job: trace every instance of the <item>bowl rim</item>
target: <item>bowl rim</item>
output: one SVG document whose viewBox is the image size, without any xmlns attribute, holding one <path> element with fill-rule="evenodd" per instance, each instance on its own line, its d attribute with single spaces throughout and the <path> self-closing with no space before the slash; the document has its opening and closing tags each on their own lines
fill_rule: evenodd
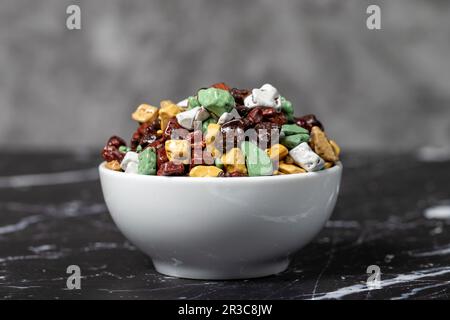
<svg viewBox="0 0 450 320">
<path fill-rule="evenodd" d="M 155 181 L 167 182 L 169 181 L 191 183 L 237 183 L 248 182 L 252 183 L 257 182 L 266 183 L 272 181 L 278 181 L 301 180 L 328 176 L 342 172 L 343 168 L 341 161 L 339 161 L 331 168 L 314 172 L 310 172 L 293 174 L 277 175 L 273 176 L 241 177 L 226 178 L 214 177 L 200 177 L 178 176 L 164 176 L 150 175 L 126 174 L 123 172 L 111 170 L 105 167 L 106 162 L 102 162 L 98 167 L 99 168 L 100 176 L 105 175 L 118 177 L 122 177 L 124 179 L 146 179 L 149 181 Z"/>
</svg>

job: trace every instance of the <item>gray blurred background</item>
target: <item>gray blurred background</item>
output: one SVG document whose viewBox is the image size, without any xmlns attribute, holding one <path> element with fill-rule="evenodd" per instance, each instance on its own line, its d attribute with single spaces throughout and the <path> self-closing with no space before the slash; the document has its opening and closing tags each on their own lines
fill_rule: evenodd
<svg viewBox="0 0 450 320">
<path fill-rule="evenodd" d="M 297 114 L 315 113 L 324 123 L 328 133 L 345 148 L 409 150 L 425 145 L 448 146 L 450 139 L 450 1 L 402 0 L 381 1 L 335 0 L 227 0 L 223 1 L 203 0 L 170 1 L 166 0 L 39 0 L 1 0 L 0 9 L 0 147 L 8 149 L 68 149 L 77 150 L 100 149 L 110 135 L 117 134 L 129 139 L 135 126 L 129 115 L 140 102 L 156 104 L 162 99 L 180 100 L 204 86 L 221 81 L 237 87 L 258 87 L 267 82 L 277 86 L 280 92 L 294 103 Z M 366 28 L 367 4 L 379 4 L 382 11 L 382 30 L 372 32 Z M 71 4 L 79 4 L 82 12 L 82 29 L 71 31 L 66 28 L 66 7 Z"/>
</svg>

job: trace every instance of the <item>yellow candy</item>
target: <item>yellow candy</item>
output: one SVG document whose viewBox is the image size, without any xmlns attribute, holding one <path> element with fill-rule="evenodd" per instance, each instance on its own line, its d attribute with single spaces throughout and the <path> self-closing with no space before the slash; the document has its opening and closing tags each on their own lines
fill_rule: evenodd
<svg viewBox="0 0 450 320">
<path fill-rule="evenodd" d="M 192 168 L 188 175 L 191 177 L 218 177 L 223 171 L 219 168 L 215 166 L 194 166 L 196 167 Z"/>
<path fill-rule="evenodd" d="M 162 100 L 160 104 L 161 107 L 159 111 L 159 117 L 160 121 L 161 129 L 163 132 L 165 130 L 170 119 L 174 117 L 179 113 L 183 111 L 182 108 L 181 108 L 171 101 L 169 100 Z"/>
<path fill-rule="evenodd" d="M 184 164 L 189 164 L 190 162 L 190 142 L 186 140 L 167 140 L 165 143 L 165 148 L 167 156 L 170 161 L 181 162 Z"/>
<path fill-rule="evenodd" d="M 212 123 L 208 125 L 206 134 L 205 138 L 205 142 L 207 145 L 215 142 L 216 137 L 220 131 L 221 127 L 219 124 L 216 124 Z"/>
<path fill-rule="evenodd" d="M 314 147 L 315 153 L 319 155 L 324 161 L 334 162 L 338 161 L 338 156 L 335 154 L 334 149 L 330 143 L 325 133 L 318 127 L 314 126 L 311 130 L 311 141 Z"/>
<path fill-rule="evenodd" d="M 288 164 L 293 164 L 295 163 L 293 158 L 289 155 L 287 155 L 284 160 L 285 163 Z"/>
<path fill-rule="evenodd" d="M 266 149 L 266 153 L 267 153 L 271 160 L 280 161 L 284 159 L 288 154 L 289 151 L 288 150 L 284 145 L 278 144 L 276 144 L 271 147 L 272 148 Z"/>
<path fill-rule="evenodd" d="M 221 161 L 224 165 L 226 169 L 227 172 L 232 172 L 247 173 L 247 168 L 245 164 L 245 157 L 241 150 L 238 148 L 231 148 L 226 154 L 221 157 Z"/>
<path fill-rule="evenodd" d="M 291 164 L 287 164 L 283 162 L 280 162 L 279 165 L 279 170 L 281 173 L 290 174 L 300 173 L 304 173 L 307 172 L 303 169 L 295 165 Z"/>
<path fill-rule="evenodd" d="M 215 143 L 217 135 L 220 134 L 221 125 L 212 123 L 208 125 L 205 137 L 206 150 L 211 154 L 214 159 L 220 155 L 220 151 L 215 147 Z"/>
<path fill-rule="evenodd" d="M 107 162 L 105 166 L 107 166 L 105 167 L 111 170 L 117 171 L 121 171 L 121 167 L 120 163 L 116 160 L 112 160 L 114 161 Z"/>
<path fill-rule="evenodd" d="M 147 104 L 142 104 L 140 105 L 139 105 L 134 113 L 132 113 L 132 119 L 141 123 L 150 123 L 154 121 L 158 116 L 158 108 Z"/>
<path fill-rule="evenodd" d="M 324 169 L 328 169 L 334 166 L 334 163 L 332 162 L 325 162 L 324 167 Z"/>
<path fill-rule="evenodd" d="M 334 152 L 337 157 L 339 157 L 341 149 L 340 148 L 338 144 L 333 140 L 329 140 L 329 142 L 331 145 Z"/>
</svg>

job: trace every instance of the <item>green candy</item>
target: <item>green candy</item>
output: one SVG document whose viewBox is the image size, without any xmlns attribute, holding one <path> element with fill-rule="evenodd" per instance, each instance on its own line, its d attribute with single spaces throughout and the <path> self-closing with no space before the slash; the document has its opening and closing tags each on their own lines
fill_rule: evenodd
<svg viewBox="0 0 450 320">
<path fill-rule="evenodd" d="M 157 162 L 155 149 L 153 148 L 146 148 L 145 150 L 140 153 L 139 152 L 138 161 L 139 159 L 138 166 L 138 174 L 147 175 L 155 175 L 156 173 L 156 166 Z"/>
<path fill-rule="evenodd" d="M 131 150 L 130 149 L 130 148 L 124 145 L 122 146 L 120 146 L 118 150 L 120 150 L 118 151 L 122 153 L 126 153 Z"/>
<path fill-rule="evenodd" d="M 219 117 L 225 112 L 230 112 L 235 105 L 234 99 L 228 91 L 220 89 L 214 88 L 209 88 L 207 89 L 202 89 L 198 91 L 198 102 L 203 106 L 210 112 L 214 114 Z"/>
<path fill-rule="evenodd" d="M 282 126 L 281 130 L 286 136 L 298 134 L 309 134 L 308 130 L 305 129 L 295 124 L 286 124 Z"/>
<path fill-rule="evenodd" d="M 271 160 L 268 156 L 264 150 L 260 149 L 257 145 L 253 143 L 248 141 L 244 141 L 241 145 L 242 152 L 244 153 L 246 160 L 246 164 L 249 176 L 266 176 L 273 175 L 273 165 Z"/>
<path fill-rule="evenodd" d="M 142 151 L 142 146 L 140 145 L 138 145 L 136 149 L 137 154 L 138 153 Z"/>
<path fill-rule="evenodd" d="M 280 98 L 281 104 L 281 109 L 282 111 L 286 116 L 288 120 L 288 121 L 293 122 L 294 120 L 294 111 L 292 103 L 281 96 Z"/>
<path fill-rule="evenodd" d="M 189 110 L 199 106 L 201 106 L 199 102 L 196 97 L 192 96 L 189 96 L 188 99 L 188 107 L 187 109 Z"/>
<path fill-rule="evenodd" d="M 298 145 L 303 142 L 307 142 L 309 139 L 309 135 L 307 134 L 296 134 L 292 135 L 286 136 L 280 138 L 280 143 L 285 146 L 289 149 L 293 149 L 294 148 Z"/>
<path fill-rule="evenodd" d="M 209 124 L 214 123 L 216 123 L 216 120 L 213 118 L 208 118 L 208 119 L 202 122 L 202 132 L 205 133 L 206 133 L 207 129 Z"/>
</svg>

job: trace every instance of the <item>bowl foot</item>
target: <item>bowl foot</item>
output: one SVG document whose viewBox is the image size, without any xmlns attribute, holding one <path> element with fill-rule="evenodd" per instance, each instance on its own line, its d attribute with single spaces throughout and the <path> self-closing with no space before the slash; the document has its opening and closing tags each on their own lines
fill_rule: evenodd
<svg viewBox="0 0 450 320">
<path fill-rule="evenodd" d="M 290 263 L 288 259 L 283 260 L 268 262 L 263 262 L 253 265 L 244 265 L 215 268 L 213 267 L 209 268 L 197 266 L 191 266 L 182 264 L 176 265 L 172 262 L 152 260 L 156 271 L 162 274 L 174 277 L 183 278 L 205 280 L 221 280 L 244 279 L 263 277 L 279 273 L 285 271 Z"/>
</svg>

